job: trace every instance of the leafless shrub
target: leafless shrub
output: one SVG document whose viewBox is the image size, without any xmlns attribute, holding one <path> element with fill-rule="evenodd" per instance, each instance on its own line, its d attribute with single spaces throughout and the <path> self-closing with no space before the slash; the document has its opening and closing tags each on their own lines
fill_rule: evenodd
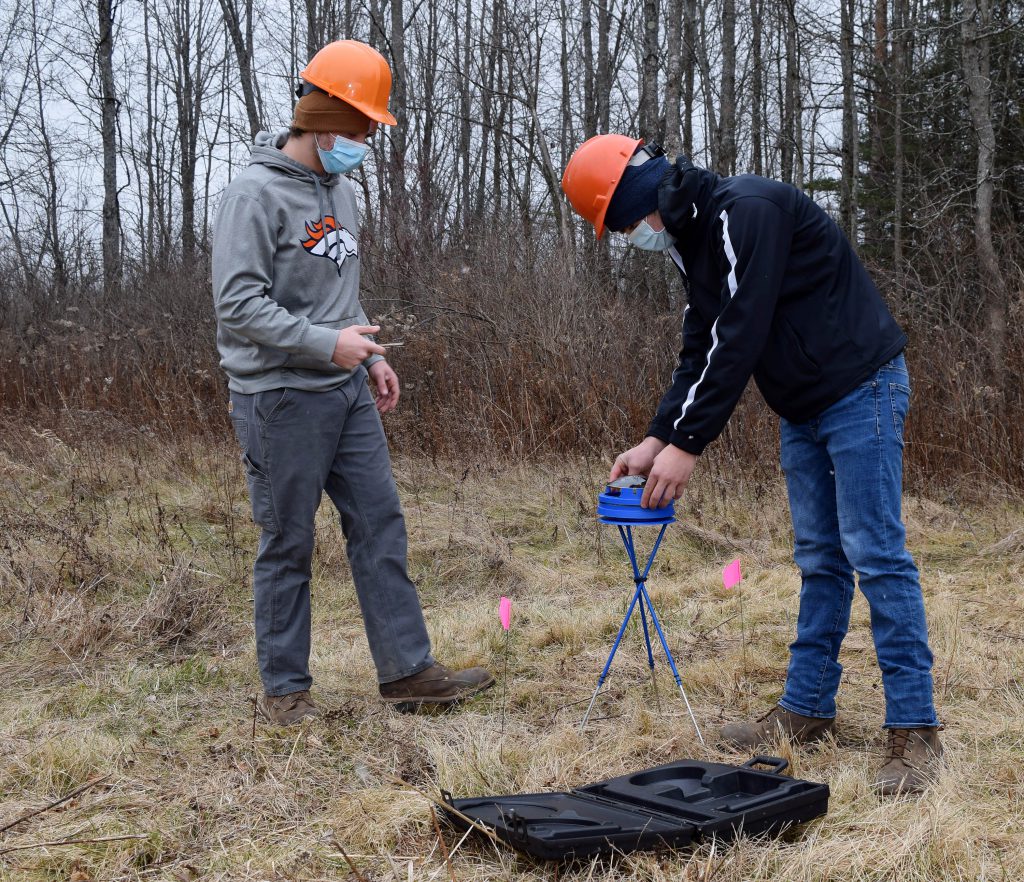
<svg viewBox="0 0 1024 882">
<path fill-rule="evenodd" d="M 556 246 L 496 229 L 467 241 L 465 248 L 399 260 L 369 242 L 364 255 L 364 299 L 369 313 L 383 326 L 382 340 L 404 344 L 390 355 L 403 381 L 403 404 L 387 423 L 395 449 L 430 456 L 535 459 L 550 456 L 608 454 L 641 438 L 673 366 L 678 345 L 682 294 L 661 261 L 633 255 L 624 261 L 596 259 L 576 264 Z M 0 407 L 26 414 L 43 427 L 58 413 L 70 414 L 86 434 L 116 432 L 173 439 L 181 446 L 227 435 L 225 383 L 218 367 L 207 268 L 200 264 L 132 278 L 111 301 L 82 288 L 58 304 L 41 288 L 1 299 L 0 362 L 7 378 L 0 390 Z M 1009 494 L 1024 488 L 1024 327 L 1012 322 L 1000 376 L 993 376 L 980 317 L 966 313 L 955 280 L 900 277 L 874 273 L 911 338 L 908 354 L 914 391 L 906 454 L 910 484 L 955 482 L 970 489 L 1000 487 Z M 775 419 L 750 389 L 721 440 L 710 448 L 704 465 L 718 475 L 762 481 L 777 474 Z"/>
</svg>

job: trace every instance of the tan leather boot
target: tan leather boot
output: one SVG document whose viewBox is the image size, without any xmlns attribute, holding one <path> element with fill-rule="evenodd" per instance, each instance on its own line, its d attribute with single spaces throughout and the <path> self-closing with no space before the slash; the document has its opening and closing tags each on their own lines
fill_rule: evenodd
<svg viewBox="0 0 1024 882">
<path fill-rule="evenodd" d="M 834 726 L 834 719 L 809 717 L 794 713 L 778 705 L 752 723 L 744 722 L 728 724 L 721 729 L 720 738 L 723 745 L 744 750 L 752 750 L 780 739 L 792 741 L 796 743 L 806 743 L 819 739 Z"/>
<path fill-rule="evenodd" d="M 309 691 L 305 690 L 279 696 L 264 695 L 257 701 L 257 707 L 262 716 L 268 721 L 278 726 L 291 726 L 299 724 L 305 719 L 319 717 L 319 711 L 311 699 Z"/>
<path fill-rule="evenodd" d="M 875 787 L 880 794 L 886 796 L 920 794 L 937 779 L 941 765 L 942 749 L 938 734 L 939 727 L 907 729 L 888 729 L 885 759 L 876 776 Z"/>
<path fill-rule="evenodd" d="M 455 671 L 436 663 L 423 671 L 400 680 L 380 685 L 380 695 L 385 702 L 394 705 L 400 712 L 413 712 L 423 705 L 450 705 L 469 697 L 493 685 L 494 677 L 485 669 L 478 667 Z"/>
</svg>

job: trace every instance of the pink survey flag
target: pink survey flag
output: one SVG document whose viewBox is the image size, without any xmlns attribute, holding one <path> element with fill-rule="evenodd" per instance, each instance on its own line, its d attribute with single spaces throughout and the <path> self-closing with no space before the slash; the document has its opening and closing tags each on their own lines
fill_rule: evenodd
<svg viewBox="0 0 1024 882">
<path fill-rule="evenodd" d="M 736 558 L 725 567 L 722 574 L 724 588 L 729 589 L 738 584 L 742 578 L 741 572 L 740 559 Z"/>
<path fill-rule="evenodd" d="M 499 605 L 499 614 L 502 626 L 505 631 L 508 631 L 510 627 L 511 615 L 511 602 L 508 597 L 502 596 Z"/>
</svg>

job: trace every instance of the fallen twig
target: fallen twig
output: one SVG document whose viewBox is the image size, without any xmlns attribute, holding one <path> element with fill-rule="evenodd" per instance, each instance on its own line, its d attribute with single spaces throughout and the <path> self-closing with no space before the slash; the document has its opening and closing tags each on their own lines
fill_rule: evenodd
<svg viewBox="0 0 1024 882">
<path fill-rule="evenodd" d="M 430 808 L 433 823 L 446 863 L 452 882 L 457 882 L 451 860 L 451 856 L 442 834 L 435 808 L 432 804 Z"/>
<path fill-rule="evenodd" d="M 360 882 L 369 882 L 357 867 L 347 853 L 341 844 L 336 835 L 332 834 L 332 839 L 335 845 L 341 853 L 352 872 Z"/>
<path fill-rule="evenodd" d="M 110 774 L 94 779 L 80 786 L 65 796 L 40 808 L 26 814 L 0 828 L 0 833 L 3 833 L 24 821 L 41 814 L 49 810 L 69 801 L 89 789 L 109 779 Z"/>
<path fill-rule="evenodd" d="M 0 856 L 13 852 L 37 848 L 103 843 L 127 840 L 134 840 L 147 839 L 146 835 L 124 835 L 111 837 L 65 840 L 60 840 L 8 847 L 0 851 Z"/>
</svg>

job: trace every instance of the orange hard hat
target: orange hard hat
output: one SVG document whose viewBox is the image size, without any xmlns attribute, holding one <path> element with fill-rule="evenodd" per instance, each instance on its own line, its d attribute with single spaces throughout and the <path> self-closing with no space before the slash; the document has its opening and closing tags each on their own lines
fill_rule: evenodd
<svg viewBox="0 0 1024 882">
<path fill-rule="evenodd" d="M 396 119 L 387 109 L 392 82 L 391 70 L 385 58 L 376 50 L 367 44 L 354 40 L 339 40 L 330 43 L 317 52 L 299 76 L 306 82 L 351 105 L 376 122 L 388 125 L 396 125 Z"/>
<path fill-rule="evenodd" d="M 562 178 L 561 185 L 575 211 L 593 225 L 598 239 L 604 234 L 604 219 L 613 194 L 637 148 L 644 144 L 643 140 L 617 134 L 605 134 L 591 137 L 576 150 L 567 165 Z"/>
</svg>

